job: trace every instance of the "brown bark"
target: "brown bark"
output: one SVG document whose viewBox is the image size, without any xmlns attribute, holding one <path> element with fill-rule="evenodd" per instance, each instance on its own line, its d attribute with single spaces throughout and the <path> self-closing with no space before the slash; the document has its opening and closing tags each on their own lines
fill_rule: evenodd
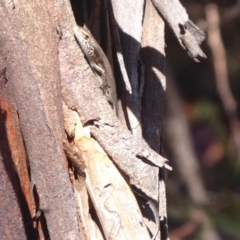
<svg viewBox="0 0 240 240">
<path fill-rule="evenodd" d="M 76 208 L 68 175 L 64 165 L 64 155 L 61 147 L 62 143 L 62 128 L 60 82 L 59 67 L 57 55 L 58 38 L 54 30 L 54 24 L 53 17 L 48 14 L 53 8 L 44 1 L 38 2 L 32 2 L 18 1 L 14 9 L 9 8 L 1 2 L 0 8 L 1 24 L 0 54 L 4 60 L 4 65 L 6 69 L 7 86 L 12 93 L 19 116 L 20 125 L 29 161 L 32 186 L 34 186 L 39 199 L 39 207 L 44 210 L 44 217 L 47 222 L 48 233 L 45 232 L 45 238 L 49 233 L 50 239 L 68 239 L 71 234 L 71 239 L 79 239 L 79 233 L 77 222 Z"/>
<path fill-rule="evenodd" d="M 19 238 L 23 239 L 27 239 L 23 225 L 25 219 L 21 218 L 21 203 L 26 208 L 28 207 L 26 203 L 30 204 L 31 200 L 29 196 L 29 192 L 27 188 L 29 188 L 29 181 L 26 181 L 22 188 L 22 192 L 19 192 L 19 181 L 18 177 L 15 173 L 15 169 L 20 175 L 23 183 L 27 176 L 26 172 L 26 157 L 18 151 L 22 149 L 17 146 L 22 144 L 21 139 L 16 137 L 19 133 L 16 129 L 16 112 L 11 103 L 11 100 L 6 92 L 7 91 L 6 87 L 7 81 L 5 74 L 5 70 L 2 70 L 0 77 L 0 140 L 0 181 L 1 185 L 0 190 L 0 214 L 2 218 L 0 226 L 1 238 L 6 239 L 15 239 Z M 26 195 L 26 199 L 23 199 L 23 191 Z"/>
<path fill-rule="evenodd" d="M 159 214 L 162 220 L 166 220 L 166 210 L 165 187 L 163 180 L 159 183 L 159 168 L 165 168 L 167 160 L 157 153 L 161 152 L 163 101 L 165 81 L 164 23 L 149 0 L 144 7 L 144 1 L 112 1 L 112 12 L 108 12 L 109 6 L 106 1 L 93 1 L 95 17 L 104 15 L 101 25 L 96 24 L 94 16 L 90 17 L 91 1 L 81 2 L 86 9 L 81 9 L 82 19 L 91 19 L 91 24 L 85 24 L 92 28 L 98 40 L 103 36 L 108 40 L 104 48 L 115 72 L 115 76 L 119 87 L 118 96 L 122 106 L 121 123 L 105 99 L 97 84 L 96 78 L 74 38 L 73 28 L 76 24 L 71 6 L 68 0 L 32 1 L 19 0 L 0 3 L 0 53 L 1 107 L 3 115 L 7 112 L 8 121 L 4 122 L 8 139 L 4 138 L 3 143 L 8 142 L 8 155 L 4 155 L 4 147 L 1 147 L 1 155 L 5 163 L 9 157 L 12 161 L 7 173 L 14 172 L 19 180 L 14 190 L 20 201 L 19 210 L 17 201 L 11 201 L 16 213 L 13 217 L 19 216 L 22 209 L 24 220 L 14 230 L 24 237 L 23 224 L 39 210 L 43 210 L 38 227 L 39 239 L 146 239 L 150 238 L 138 205 L 129 184 L 131 184 L 144 195 L 159 203 Z M 73 171 L 69 169 L 63 150 L 64 128 L 70 142 L 65 148 L 68 158 L 72 160 Z M 155 224 L 148 224 L 153 236 Z M 27 213 L 24 212 L 21 195 L 25 202 Z M 10 198 L 15 199 L 9 184 Z M 10 229 L 15 227 L 9 224 Z M 99 11 L 100 5 L 103 12 Z M 143 65 L 140 58 L 141 52 Z"/>
</svg>

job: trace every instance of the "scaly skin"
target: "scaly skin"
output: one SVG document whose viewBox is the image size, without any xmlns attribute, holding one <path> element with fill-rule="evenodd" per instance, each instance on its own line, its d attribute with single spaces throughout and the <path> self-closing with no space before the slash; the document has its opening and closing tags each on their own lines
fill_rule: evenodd
<svg viewBox="0 0 240 240">
<path fill-rule="evenodd" d="M 116 85 L 115 81 L 110 64 L 105 54 L 99 45 L 89 31 L 85 28 L 77 26 L 76 25 L 73 29 L 76 39 L 87 59 L 93 71 L 97 77 L 100 84 L 100 88 L 101 88 L 108 101 L 114 110 L 117 112 L 117 100 Z"/>
</svg>

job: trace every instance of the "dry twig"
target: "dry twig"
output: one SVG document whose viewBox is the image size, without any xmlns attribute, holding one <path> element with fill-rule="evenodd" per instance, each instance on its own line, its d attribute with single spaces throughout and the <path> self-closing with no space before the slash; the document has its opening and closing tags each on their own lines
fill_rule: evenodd
<svg viewBox="0 0 240 240">
<path fill-rule="evenodd" d="M 220 18 L 217 6 L 216 4 L 208 4 L 205 9 L 206 13 L 206 17 L 208 25 L 208 43 L 213 55 L 213 63 L 217 89 L 222 103 L 228 118 L 234 142 L 237 151 L 238 157 L 239 162 L 240 160 L 240 131 L 239 120 L 237 114 L 237 103 L 232 93 L 230 88 L 227 67 L 226 54 L 225 49 L 223 44 L 219 26 L 220 24 Z"/>
</svg>

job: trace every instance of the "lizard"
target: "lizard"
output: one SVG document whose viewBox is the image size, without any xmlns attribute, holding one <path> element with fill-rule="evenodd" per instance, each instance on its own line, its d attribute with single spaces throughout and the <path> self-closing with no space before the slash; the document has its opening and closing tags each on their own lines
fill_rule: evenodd
<svg viewBox="0 0 240 240">
<path fill-rule="evenodd" d="M 83 52 L 92 70 L 97 77 L 104 95 L 106 96 L 107 100 L 115 111 L 117 112 L 117 100 L 116 85 L 115 81 L 110 64 L 105 54 L 97 42 L 89 31 L 85 28 L 78 26 L 74 26 L 73 30 L 75 37 Z M 151 239 L 154 240 L 158 234 L 160 226 L 160 222 L 157 209 L 154 203 L 149 199 L 140 194 L 133 190 L 136 194 L 147 200 L 146 204 L 147 203 L 151 209 L 153 213 L 156 223 L 156 231 Z"/>
<path fill-rule="evenodd" d="M 76 25 L 73 29 L 74 34 L 76 39 L 82 50 L 92 70 L 95 74 L 97 77 L 100 84 L 100 88 L 102 89 L 103 93 L 107 99 L 107 100 L 112 107 L 116 112 L 117 114 L 117 98 L 116 85 L 111 66 L 105 54 L 102 49 L 92 35 L 89 30 L 83 27 L 77 26 Z"/>
</svg>

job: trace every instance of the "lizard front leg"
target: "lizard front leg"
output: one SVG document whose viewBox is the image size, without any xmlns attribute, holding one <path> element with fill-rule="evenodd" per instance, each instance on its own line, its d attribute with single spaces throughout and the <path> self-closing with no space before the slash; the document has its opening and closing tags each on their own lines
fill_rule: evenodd
<svg viewBox="0 0 240 240">
<path fill-rule="evenodd" d="M 107 96 L 109 92 L 108 85 L 108 83 L 105 75 L 105 71 L 95 63 L 90 63 L 91 67 L 94 71 L 97 76 L 99 83 L 101 84 L 100 86 L 101 90 L 102 88 L 103 94 Z"/>
</svg>

